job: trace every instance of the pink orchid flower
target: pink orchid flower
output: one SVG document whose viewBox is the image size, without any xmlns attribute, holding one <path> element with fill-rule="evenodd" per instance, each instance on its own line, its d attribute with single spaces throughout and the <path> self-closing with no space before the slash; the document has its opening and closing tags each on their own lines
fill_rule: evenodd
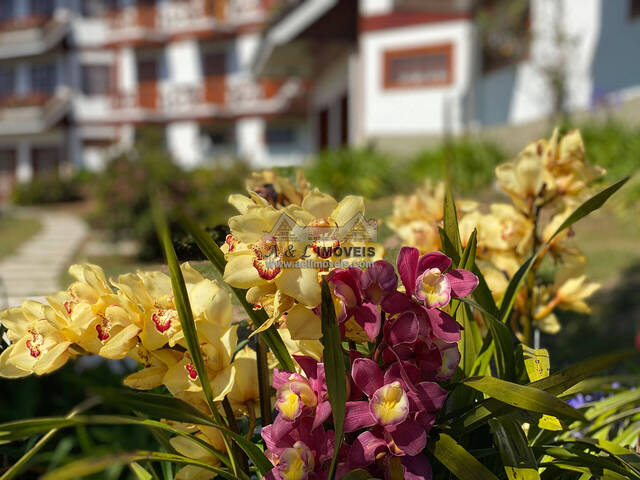
<svg viewBox="0 0 640 480">
<path fill-rule="evenodd" d="M 366 358 L 357 358 L 352 365 L 352 375 L 354 382 L 369 400 L 347 402 L 344 428 L 346 432 L 351 432 L 364 428 L 374 427 L 360 434 L 352 446 L 350 456 L 350 463 L 366 466 L 374 461 L 381 451 L 398 456 L 417 455 L 426 447 L 427 431 L 431 426 L 435 417 L 428 414 L 441 408 L 448 393 L 435 382 L 420 382 L 410 389 L 407 382 L 399 377 L 385 375 L 376 363 Z"/>
<path fill-rule="evenodd" d="M 363 329 L 367 336 L 371 341 L 375 340 L 380 330 L 381 324 L 380 312 L 375 304 L 366 301 L 360 286 L 360 280 L 364 272 L 359 269 L 351 267 L 346 269 L 335 269 L 327 276 L 327 281 L 333 288 L 334 295 L 338 298 L 339 304 L 338 321 L 343 331 L 344 329 L 344 323 L 351 318 Z"/>
<path fill-rule="evenodd" d="M 262 430 L 261 434 L 267 448 L 266 455 L 275 466 L 265 478 L 269 480 L 324 480 L 327 475 L 327 470 L 325 463 L 332 458 L 334 445 L 334 432 L 314 427 L 313 417 L 305 417 L 296 422 L 295 427 L 288 431 L 285 435 L 277 436 L 273 434 L 274 425 L 265 426 Z"/>
</svg>

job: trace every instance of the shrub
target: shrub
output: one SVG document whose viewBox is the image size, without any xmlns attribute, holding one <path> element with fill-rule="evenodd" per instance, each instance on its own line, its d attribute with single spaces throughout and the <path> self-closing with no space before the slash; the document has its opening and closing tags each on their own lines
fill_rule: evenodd
<svg viewBox="0 0 640 480">
<path fill-rule="evenodd" d="M 490 142 L 462 139 L 458 139 L 444 144 L 434 149 L 423 151 L 409 161 L 407 176 L 417 183 L 428 177 L 434 180 L 444 180 L 448 175 L 454 189 L 465 194 L 476 191 L 491 184 L 494 178 L 494 170 L 497 165 L 504 162 L 508 159 L 506 153 Z"/>
<path fill-rule="evenodd" d="M 310 183 L 322 190 L 339 197 L 349 194 L 361 195 L 370 198 L 376 198 L 392 194 L 397 191 L 405 180 L 398 171 L 398 167 L 403 168 L 402 163 L 394 161 L 391 157 L 369 148 L 345 148 L 337 150 L 329 150 L 321 153 L 314 158 L 312 165 L 305 170 L 306 175 Z"/>
<path fill-rule="evenodd" d="M 17 205 L 39 205 L 60 203 L 78 201 L 83 198 L 82 183 L 76 177 L 69 179 L 62 179 L 55 175 L 46 175 L 41 177 L 35 178 L 30 182 L 26 183 L 20 183 L 15 186 L 11 198 L 13 203 Z"/>
<path fill-rule="evenodd" d="M 167 203 L 173 207 L 179 206 L 188 215 L 199 220 L 205 226 L 214 227 L 225 222 L 234 211 L 227 203 L 229 193 L 242 189 L 247 171 L 245 164 L 237 163 L 227 168 L 201 169 L 188 172 L 175 165 L 162 147 L 161 133 L 153 129 L 144 129 L 140 133 L 134 149 L 111 161 L 103 174 L 97 177 L 93 190 L 96 206 L 90 219 L 94 226 L 108 230 L 115 238 L 128 237 L 140 241 L 140 259 L 149 260 L 161 258 L 162 254 L 153 225 L 149 199 L 149 194 L 153 185 L 162 185 Z M 176 241 L 183 244 L 186 240 L 177 234 Z"/>
</svg>

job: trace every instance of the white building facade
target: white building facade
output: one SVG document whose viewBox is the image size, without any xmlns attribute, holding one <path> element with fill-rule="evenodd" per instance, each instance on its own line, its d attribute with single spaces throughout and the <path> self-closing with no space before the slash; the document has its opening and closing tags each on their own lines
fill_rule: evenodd
<svg viewBox="0 0 640 480">
<path fill-rule="evenodd" d="M 254 80 L 249 69 L 265 23 L 272 13 L 274 1 L 264 0 L 0 0 L 0 197 L 5 197 L 15 181 L 26 181 L 43 174 L 68 174 L 75 165 L 99 170 L 108 159 L 131 146 L 138 126 L 153 124 L 165 130 L 165 147 L 179 165 L 192 167 L 223 156 L 244 158 L 256 165 L 294 163 L 309 152 L 309 141 L 305 125 L 307 83 L 296 78 Z"/>
<path fill-rule="evenodd" d="M 559 109 L 570 112 L 588 110 L 602 104 L 609 105 L 639 97 L 640 89 L 640 0 L 512 0 L 522 5 L 520 15 L 512 25 L 500 25 L 499 3 L 488 0 L 361 0 L 350 2 L 335 0 L 308 0 L 295 2 L 265 34 L 254 68 L 257 75 L 278 76 L 305 75 L 314 80 L 310 95 L 309 125 L 314 149 L 350 144 L 357 145 L 395 137 L 406 139 L 477 132 L 492 126 L 521 125 L 547 118 Z M 500 47 L 508 50 L 501 62 L 487 54 L 487 31 L 500 40 Z M 496 21 L 484 32 L 482 15 Z M 562 75 L 562 92 L 552 83 Z"/>
</svg>

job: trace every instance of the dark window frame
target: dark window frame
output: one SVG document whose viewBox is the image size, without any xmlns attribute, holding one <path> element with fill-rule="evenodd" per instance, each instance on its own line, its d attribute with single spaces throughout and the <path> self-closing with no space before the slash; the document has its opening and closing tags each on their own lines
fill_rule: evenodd
<svg viewBox="0 0 640 480">
<path fill-rule="evenodd" d="M 112 91 L 112 67 L 108 64 L 85 64 L 81 66 L 81 86 L 83 94 L 89 96 L 104 96 L 109 95 Z"/>
<path fill-rule="evenodd" d="M 428 88 L 448 86 L 454 84 L 454 73 L 453 69 L 454 61 L 454 47 L 452 43 L 441 44 L 401 49 L 386 50 L 383 54 L 383 85 L 385 90 L 394 89 Z M 441 80 L 424 80 L 412 82 L 400 82 L 393 78 L 393 63 L 400 61 L 421 59 L 422 61 L 429 56 L 440 56 L 445 54 L 445 78 Z"/>
<path fill-rule="evenodd" d="M 639 18 L 640 18 L 640 0 L 629 0 L 629 17 L 631 20 L 635 20 Z"/>
</svg>

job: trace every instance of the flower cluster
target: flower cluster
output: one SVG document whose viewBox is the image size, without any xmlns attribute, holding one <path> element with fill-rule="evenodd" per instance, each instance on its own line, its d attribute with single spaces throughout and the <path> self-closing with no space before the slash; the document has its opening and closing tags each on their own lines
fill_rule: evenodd
<svg viewBox="0 0 640 480">
<path fill-rule="evenodd" d="M 230 233 L 223 248 L 227 262 L 223 279 L 232 287 L 248 289 L 246 299 L 258 309 L 264 309 L 269 318 L 256 332 L 261 331 L 275 324 L 288 331 L 293 340 L 317 340 L 321 335 L 317 307 L 320 303 L 320 278 L 328 272 L 323 262 L 335 263 L 339 261 L 351 263 L 379 259 L 383 252 L 378 245 L 365 241 L 355 241 L 341 234 L 341 227 L 348 226 L 364 218 L 365 208 L 363 197 L 348 196 L 339 202 L 316 189 L 310 190 L 304 179 L 299 179 L 298 190 L 288 181 L 272 174 L 255 174 L 249 181 L 250 196 L 232 195 L 229 202 L 241 213 L 229 220 Z M 302 269 L 295 262 L 306 260 Z"/>
<path fill-rule="evenodd" d="M 510 280 L 522 263 L 547 242 L 556 230 L 574 209 L 591 194 L 591 183 L 604 175 L 604 170 L 585 161 L 585 149 L 580 133 L 574 129 L 561 138 L 557 129 L 550 140 L 540 140 L 529 145 L 513 160 L 495 168 L 499 187 L 508 195 L 513 204 L 495 203 L 485 207 L 469 201 L 459 201 L 457 205 L 461 237 L 464 245 L 475 228 L 477 231 L 477 263 L 496 301 L 501 299 Z M 573 233 L 569 230 L 557 236 L 544 249 L 533 269 L 537 270 L 547 253 L 557 265 L 554 282 L 548 285 L 538 281 L 531 285 L 518 296 L 512 325 L 520 339 L 528 343 L 532 326 L 536 326 L 547 333 L 556 333 L 561 327 L 553 312 L 556 308 L 588 313 L 590 309 L 584 300 L 600 288 L 598 284 L 588 280 L 585 275 L 585 257 L 571 239 Z M 388 223 L 406 244 L 412 245 L 424 252 L 441 247 L 437 229 L 442 223 L 443 184 L 433 185 L 429 182 L 410 197 L 398 197 L 394 204 L 394 212 Z"/>
<path fill-rule="evenodd" d="M 70 359 L 81 355 L 94 354 L 110 359 L 134 358 L 143 368 L 124 378 L 125 385 L 138 389 L 150 389 L 163 385 L 175 396 L 191 403 L 204 411 L 209 411 L 202 393 L 202 385 L 188 352 L 172 293 L 170 278 L 162 272 L 148 272 L 122 275 L 109 283 L 100 267 L 88 264 L 71 266 L 69 272 L 76 279 L 67 290 L 48 296 L 48 305 L 26 300 L 22 306 L 3 311 L 0 318 L 11 344 L 0 354 L 0 377 L 19 378 L 34 373 L 40 375 L 57 370 Z M 216 401 L 227 397 L 240 416 L 258 402 L 255 352 L 245 349 L 237 354 L 235 361 L 231 362 L 237 342 L 237 325 L 231 325 L 231 295 L 216 282 L 206 279 L 186 262 L 181 268 L 186 283 L 207 370 Z M 214 433 L 208 432 L 208 437 L 217 438 Z"/>
<path fill-rule="evenodd" d="M 431 467 L 422 452 L 426 446 L 428 433 L 448 394 L 437 382 L 451 378 L 460 360 L 458 346 L 461 327 L 447 312 L 451 298 L 468 296 L 478 284 L 477 277 L 464 269 L 451 269 L 451 259 L 438 251 L 420 256 L 416 248 L 404 247 L 399 254 L 396 267 L 403 286 L 399 286 L 394 266 L 382 259 L 365 270 L 353 268 L 332 270 L 327 277 L 334 296 L 340 329 L 344 339 L 350 341 L 349 397 L 347 402 L 344 429 L 351 441 L 346 443 L 339 453 L 339 473 L 361 468 L 367 469 L 373 476 L 384 475 L 392 458 L 398 457 L 404 472 L 404 478 L 431 479 Z M 274 371 L 273 385 L 277 390 L 277 417 L 273 424 L 263 429 L 262 434 L 274 465 L 273 478 L 290 479 L 321 478 L 327 467 L 323 463 L 332 456 L 332 433 L 324 425 L 330 417 L 324 365 L 308 357 L 295 356 L 303 373 Z"/>
</svg>

